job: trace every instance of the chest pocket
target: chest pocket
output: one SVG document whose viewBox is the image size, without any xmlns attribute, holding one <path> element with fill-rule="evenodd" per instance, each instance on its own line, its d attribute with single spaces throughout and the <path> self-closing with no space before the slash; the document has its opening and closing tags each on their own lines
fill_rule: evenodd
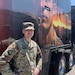
<svg viewBox="0 0 75 75">
<path fill-rule="evenodd" d="M 18 46 L 19 54 L 24 57 L 25 55 L 26 57 L 26 53 L 28 49 L 28 46 L 21 42 L 21 43 L 18 44 Z"/>
<path fill-rule="evenodd" d="M 19 55 L 21 59 L 23 59 L 21 58 L 26 56 L 26 53 L 27 49 L 22 49 L 19 51 Z"/>
<path fill-rule="evenodd" d="M 34 47 L 32 50 L 28 50 L 28 52 L 27 52 L 31 61 L 34 61 L 36 58 L 36 54 L 34 50 Z"/>
</svg>

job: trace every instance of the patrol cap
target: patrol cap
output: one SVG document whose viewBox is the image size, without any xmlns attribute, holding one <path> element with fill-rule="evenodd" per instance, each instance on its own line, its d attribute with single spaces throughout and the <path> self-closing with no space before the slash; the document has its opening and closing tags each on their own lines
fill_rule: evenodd
<svg viewBox="0 0 75 75">
<path fill-rule="evenodd" d="M 23 29 L 27 30 L 31 29 L 34 30 L 34 24 L 31 22 L 23 22 Z"/>
</svg>

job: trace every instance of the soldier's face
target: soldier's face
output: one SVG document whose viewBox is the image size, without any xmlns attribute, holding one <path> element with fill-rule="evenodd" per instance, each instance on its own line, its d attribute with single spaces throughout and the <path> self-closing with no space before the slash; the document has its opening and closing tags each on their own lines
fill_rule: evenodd
<svg viewBox="0 0 75 75">
<path fill-rule="evenodd" d="M 35 0 L 36 10 L 37 12 L 37 16 L 42 20 L 42 23 L 51 23 L 52 19 L 52 17 L 53 13 L 52 15 L 53 7 L 53 0 Z"/>
<path fill-rule="evenodd" d="M 32 38 L 34 34 L 34 30 L 30 29 L 26 30 L 23 29 L 22 31 L 23 33 L 26 38 Z"/>
</svg>

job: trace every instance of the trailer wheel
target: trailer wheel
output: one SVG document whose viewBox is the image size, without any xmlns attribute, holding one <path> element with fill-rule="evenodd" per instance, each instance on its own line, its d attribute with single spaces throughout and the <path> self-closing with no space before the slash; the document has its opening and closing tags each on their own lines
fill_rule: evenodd
<svg viewBox="0 0 75 75">
<path fill-rule="evenodd" d="M 67 67 L 67 71 L 71 70 L 74 63 L 74 56 L 72 50 L 70 53 L 66 53 L 66 54 L 65 58 L 66 56 Z"/>
<path fill-rule="evenodd" d="M 66 61 L 65 56 L 61 54 L 62 55 L 58 55 L 56 64 L 55 65 L 55 73 L 54 71 L 55 74 L 53 75 L 64 75 L 66 70 Z"/>
</svg>

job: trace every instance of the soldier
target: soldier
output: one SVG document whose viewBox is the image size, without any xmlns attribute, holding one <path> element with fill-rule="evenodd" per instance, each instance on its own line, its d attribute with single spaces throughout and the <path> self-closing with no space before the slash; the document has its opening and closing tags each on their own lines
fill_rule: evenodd
<svg viewBox="0 0 75 75">
<path fill-rule="evenodd" d="M 2 75 L 38 75 L 40 71 L 42 68 L 42 54 L 40 49 L 36 42 L 30 39 L 33 37 L 34 33 L 34 24 L 31 22 L 24 22 L 23 25 L 22 33 L 24 34 L 24 37 L 18 40 L 17 40 L 10 45 L 8 47 L 2 55 L 3 59 L 3 61 L 6 61 L 3 63 L 6 63 L 6 68 L 3 68 L 3 70 L 1 70 Z M 13 59 L 14 63 L 13 62 L 14 68 L 14 73 L 11 71 L 8 63 L 12 60 L 10 59 Z"/>
</svg>

